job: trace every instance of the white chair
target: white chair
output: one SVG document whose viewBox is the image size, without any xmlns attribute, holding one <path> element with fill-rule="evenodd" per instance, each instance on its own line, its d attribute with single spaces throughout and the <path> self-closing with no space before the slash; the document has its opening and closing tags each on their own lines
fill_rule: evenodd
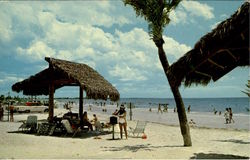
<svg viewBox="0 0 250 160">
<path fill-rule="evenodd" d="M 132 133 L 134 137 L 136 134 L 136 137 L 139 137 L 140 134 L 144 134 L 145 129 L 147 122 L 143 121 L 137 121 L 136 127 L 135 128 L 129 127 L 130 131 L 129 129 L 129 133 Z"/>
</svg>

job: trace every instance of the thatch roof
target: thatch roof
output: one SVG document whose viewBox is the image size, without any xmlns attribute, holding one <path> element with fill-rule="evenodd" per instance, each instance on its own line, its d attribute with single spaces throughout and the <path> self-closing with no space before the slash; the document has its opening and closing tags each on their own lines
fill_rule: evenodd
<svg viewBox="0 0 250 160">
<path fill-rule="evenodd" d="M 212 78 L 214 82 L 238 66 L 249 66 L 249 25 L 249 2 L 245 2 L 231 17 L 226 20 L 222 22 L 214 29 L 209 33 L 202 37 L 195 45 L 193 49 L 188 52 L 176 62 L 169 67 L 168 74 L 171 76 L 170 81 L 176 86 L 180 86 L 181 82 L 184 81 L 185 86 L 189 86 L 192 84 L 198 84 L 207 85 Z"/>
<path fill-rule="evenodd" d="M 96 71 L 87 65 L 85 64 L 76 63 L 68 61 L 51 58 L 46 57 L 45 59 L 49 64 L 49 68 L 42 71 L 33 76 L 30 76 L 29 78 L 17 83 L 12 86 L 12 90 L 18 92 L 23 91 L 23 95 L 49 95 L 49 85 L 52 81 L 54 84 L 55 90 L 64 86 L 81 86 L 86 93 L 89 98 L 98 99 L 105 99 L 109 98 L 114 101 L 118 100 L 120 96 L 116 88 L 106 80 Z"/>
</svg>

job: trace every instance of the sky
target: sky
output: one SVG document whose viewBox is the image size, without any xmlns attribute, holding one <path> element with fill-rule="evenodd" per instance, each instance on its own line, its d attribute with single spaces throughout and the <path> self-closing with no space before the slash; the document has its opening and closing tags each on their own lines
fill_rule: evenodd
<svg viewBox="0 0 250 160">
<path fill-rule="evenodd" d="M 96 0 L 94 1 L 32 1 L 0 1 L 0 94 L 7 95 L 7 94 L 23 96 L 22 93 L 17 94 L 11 90 L 11 86 L 15 83 L 35 74 L 48 67 L 48 63 L 44 59 L 46 56 L 56 58 L 87 64 L 97 71 L 114 86 L 118 89 L 121 98 L 172 98 L 173 96 L 158 57 L 157 49 L 153 42 L 148 35 L 148 26 L 146 21 L 141 17 L 137 17 L 131 6 L 125 6 L 122 1 L 109 0 L 111 1 Z M 192 49 L 196 42 L 204 35 L 211 31 L 217 24 L 231 16 L 241 5 L 245 1 L 223 1 L 203 0 L 201 1 L 182 1 L 175 10 L 170 13 L 171 22 L 164 30 L 164 48 L 170 64 L 176 61 L 188 51 Z M 250 74 L 248 67 L 242 68 L 238 67 L 217 81 L 211 83 L 207 86 L 194 85 L 189 88 L 180 87 L 180 92 L 184 98 L 229 97 L 245 97 L 246 95 L 241 92 L 245 87 Z M 78 87 L 64 87 L 55 91 L 55 97 L 78 97 L 79 91 Z"/>
</svg>

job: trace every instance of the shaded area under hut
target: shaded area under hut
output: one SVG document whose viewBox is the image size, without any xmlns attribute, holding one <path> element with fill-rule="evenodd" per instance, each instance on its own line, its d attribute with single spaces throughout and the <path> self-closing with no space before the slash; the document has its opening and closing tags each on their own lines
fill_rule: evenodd
<svg viewBox="0 0 250 160">
<path fill-rule="evenodd" d="M 49 95 L 49 120 L 52 120 L 54 113 L 54 94 L 55 90 L 60 88 L 64 86 L 79 86 L 79 117 L 81 117 L 81 121 L 82 123 L 83 105 L 83 91 L 85 91 L 88 98 L 97 99 L 101 99 L 106 100 L 109 98 L 113 101 L 119 100 L 120 96 L 118 90 L 102 76 L 96 71 L 87 65 L 85 64 L 76 63 L 68 61 L 62 60 L 46 57 L 45 59 L 49 64 L 48 68 L 20 82 L 15 83 L 12 87 L 13 91 L 19 92 L 23 91 L 23 95 Z"/>
<path fill-rule="evenodd" d="M 176 86 L 180 86 L 183 80 L 185 86 L 190 86 L 193 84 L 199 85 L 197 84 L 207 85 L 211 80 L 216 81 L 228 73 L 235 68 L 239 66 L 249 66 L 249 50 L 250 52 L 249 43 L 249 2 L 247 1 L 229 18 L 222 22 L 214 29 L 209 33 L 202 37 L 195 45 L 193 49 L 188 52 L 176 62 L 172 64 L 168 70 L 168 74 L 170 75 L 171 81 Z"/>
</svg>

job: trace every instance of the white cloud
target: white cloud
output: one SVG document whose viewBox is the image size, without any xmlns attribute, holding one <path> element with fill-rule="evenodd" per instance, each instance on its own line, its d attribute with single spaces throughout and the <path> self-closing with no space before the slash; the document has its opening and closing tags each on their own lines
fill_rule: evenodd
<svg viewBox="0 0 250 160">
<path fill-rule="evenodd" d="M 187 23 L 187 13 L 183 11 L 178 10 L 176 11 L 172 10 L 174 11 L 171 11 L 169 16 L 171 20 L 170 24 L 176 25 L 176 24 L 180 23 L 184 24 Z"/>
<path fill-rule="evenodd" d="M 31 57 L 29 61 L 41 61 L 46 56 L 52 56 L 56 58 L 64 59 L 72 61 L 82 62 L 89 65 L 95 69 L 98 64 L 106 65 L 107 69 L 110 68 L 109 74 L 114 77 L 118 77 L 121 81 L 136 80 L 146 80 L 149 75 L 153 75 L 155 70 L 163 70 L 158 58 L 157 49 L 152 40 L 150 40 L 147 32 L 140 28 L 135 28 L 128 32 L 123 32 L 116 30 L 115 34 L 106 33 L 101 29 L 96 27 L 90 26 L 83 27 L 83 26 L 77 24 L 61 23 L 52 18 L 50 25 L 56 28 L 48 27 L 45 36 L 31 43 L 31 44 L 28 48 L 24 49 L 20 47 L 17 49 L 18 57 Z M 176 60 L 192 48 L 184 44 L 181 44 L 173 39 L 174 38 L 164 36 L 165 43 L 164 48 L 167 55 L 172 55 Z M 67 31 L 72 34 L 60 35 Z M 144 69 L 144 72 L 138 72 Z"/>
<path fill-rule="evenodd" d="M 164 36 L 165 43 L 164 45 L 164 49 L 167 55 L 171 55 L 175 57 L 175 60 L 177 60 L 187 52 L 192 49 L 191 47 L 184 44 L 181 44 L 175 40 L 173 38 Z"/>
<path fill-rule="evenodd" d="M 181 4 L 184 9 L 192 15 L 195 16 L 200 16 L 206 19 L 210 19 L 214 18 L 213 10 L 215 10 L 212 7 L 204 3 L 201 3 L 197 1 L 182 1 L 182 3 Z"/>
<path fill-rule="evenodd" d="M 20 47 L 17 48 L 17 57 L 20 58 L 24 58 L 29 61 L 38 61 L 42 59 L 44 59 L 44 57 L 53 56 L 55 55 L 55 51 L 51 48 L 46 45 L 47 44 L 41 41 L 34 41 L 30 46 L 29 48 L 24 49 Z"/>
<path fill-rule="evenodd" d="M 14 74 L 9 74 L 4 72 L 0 72 L 0 78 L 1 76 L 0 81 L 0 85 L 4 85 L 8 83 L 12 83 L 16 82 L 21 81 L 24 79 L 22 78 L 21 78 L 18 76 Z"/>
<path fill-rule="evenodd" d="M 214 18 L 213 8 L 210 6 L 204 3 L 201 3 L 197 1 L 182 1 L 179 5 L 176 10 L 171 11 L 170 16 L 171 21 L 170 24 L 175 25 L 180 23 L 183 24 L 187 23 L 191 23 L 195 22 L 195 18 L 197 17 L 201 17 L 207 20 Z"/>
<path fill-rule="evenodd" d="M 3 41 L 10 41 L 12 37 L 11 23 L 11 19 L 8 18 L 8 16 L 5 16 L 0 10 L 0 17 L 1 21 L 0 26 L 0 39 Z"/>
<path fill-rule="evenodd" d="M 124 16 L 119 16 L 120 10 L 115 6 L 120 5 L 121 2 L 117 1 L 89 1 L 85 2 L 83 1 L 80 1 L 76 2 L 66 2 L 63 4 L 57 5 L 57 3 L 51 3 L 54 5 L 47 6 L 48 10 L 59 15 L 60 19 L 73 23 L 78 23 L 82 25 L 89 24 L 98 26 L 102 26 L 109 27 L 113 25 L 114 24 L 122 25 L 130 23 L 132 23 L 132 21 Z"/>
<path fill-rule="evenodd" d="M 110 70 L 109 73 L 110 74 L 116 77 L 119 77 L 121 81 L 142 81 L 147 79 L 141 72 L 141 71 L 135 68 L 131 68 L 131 67 L 125 65 L 121 66 L 116 65 L 113 70 Z"/>
</svg>

